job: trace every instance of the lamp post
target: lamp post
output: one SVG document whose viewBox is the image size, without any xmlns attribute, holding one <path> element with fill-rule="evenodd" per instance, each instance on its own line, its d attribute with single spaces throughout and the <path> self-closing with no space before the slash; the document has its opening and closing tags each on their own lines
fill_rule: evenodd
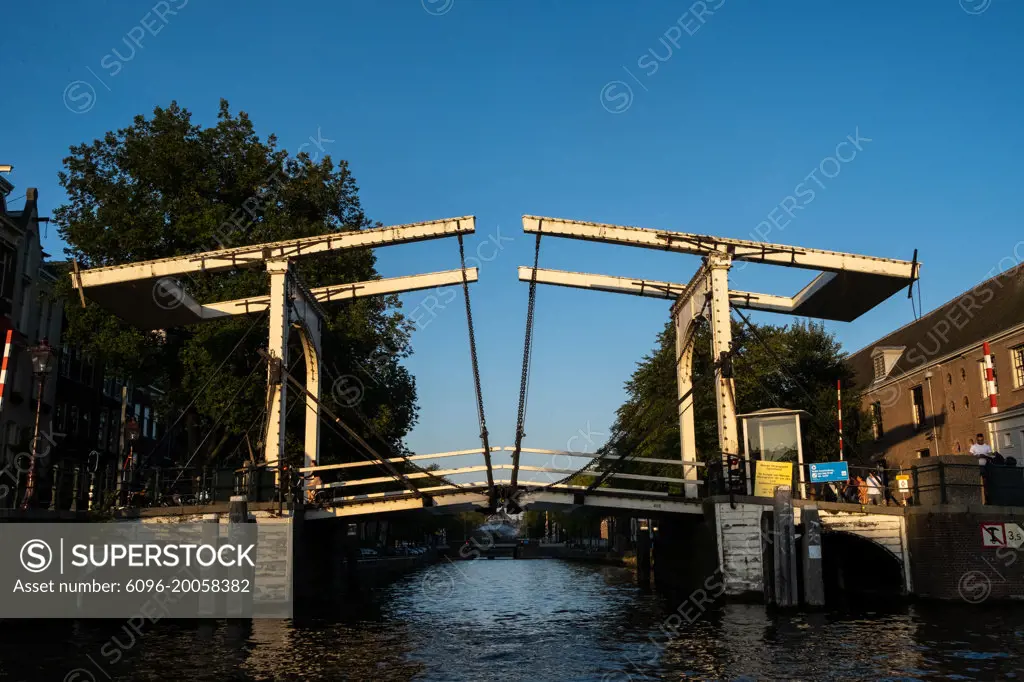
<svg viewBox="0 0 1024 682">
<path fill-rule="evenodd" d="M 38 380 L 38 393 L 35 418 L 34 431 L 31 449 L 31 456 L 26 485 L 25 496 L 21 506 L 23 510 L 30 509 L 35 494 L 37 453 L 39 436 L 40 416 L 46 379 L 53 368 L 55 355 L 46 338 L 43 338 L 38 345 L 29 348 L 33 369 L 33 374 Z"/>
<path fill-rule="evenodd" d="M 140 428 L 138 423 L 133 416 L 128 418 L 124 425 L 124 429 L 125 439 L 128 443 L 128 453 L 121 470 L 118 485 L 119 499 L 121 504 L 126 504 L 126 492 L 124 489 L 124 483 L 128 480 L 130 481 L 134 473 L 134 442 L 139 438 L 140 432 Z"/>
</svg>

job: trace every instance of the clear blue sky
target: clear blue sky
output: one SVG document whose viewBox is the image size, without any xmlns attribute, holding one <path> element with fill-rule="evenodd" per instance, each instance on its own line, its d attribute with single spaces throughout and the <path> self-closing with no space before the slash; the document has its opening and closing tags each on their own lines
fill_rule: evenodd
<svg viewBox="0 0 1024 682">
<path fill-rule="evenodd" d="M 1007 0 L 946 0 L 768 3 L 751 0 L 706 0 L 715 13 L 697 18 L 687 2 L 570 2 L 451 0 L 286 3 L 170 1 L 153 4 L 106 2 L 23 3 L 4 9 L 4 102 L 0 122 L 0 163 L 15 164 L 16 198 L 29 186 L 40 187 L 44 215 L 63 200 L 55 177 L 68 147 L 129 123 L 133 116 L 176 99 L 204 123 L 213 123 L 220 97 L 250 114 L 261 134 L 275 133 L 291 151 L 320 130 L 331 155 L 351 161 L 369 217 L 390 225 L 473 213 L 478 227 L 468 252 L 500 233 L 502 250 L 482 246 L 481 282 L 472 288 L 488 419 L 494 444 L 512 444 L 528 285 L 516 281 L 516 266 L 530 263 L 533 241 L 520 232 L 523 213 L 748 237 L 851 134 L 869 139 L 849 162 L 821 166 L 813 200 L 766 235 L 770 241 L 907 259 L 920 248 L 924 307 L 929 310 L 1013 261 L 1013 247 L 1024 237 L 1022 91 L 1024 4 Z M 604 440 L 628 377 L 667 319 L 668 302 L 543 287 L 538 294 L 535 352 L 526 445 L 583 450 L 579 431 L 592 433 L 591 451 Z M 415 334 L 411 368 L 418 380 L 422 417 L 408 443 L 420 453 L 478 445 L 464 316 L 459 297 Z M 698 262 L 693 257 L 550 239 L 542 247 L 541 266 L 686 282 Z M 385 277 L 457 267 L 457 244 L 447 241 L 377 250 Z M 829 324 L 850 351 L 911 320 L 910 303 L 901 294 L 852 324 Z M 733 274 L 734 287 L 792 295 L 809 278 L 806 272 L 752 266 Z M 423 293 L 404 296 L 407 313 L 422 303 Z M 52 227 L 46 244 L 54 255 L 61 251 Z"/>
</svg>

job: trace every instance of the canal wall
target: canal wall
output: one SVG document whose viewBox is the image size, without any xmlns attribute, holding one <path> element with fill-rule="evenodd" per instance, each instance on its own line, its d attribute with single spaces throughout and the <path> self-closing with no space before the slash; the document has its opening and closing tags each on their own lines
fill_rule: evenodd
<svg viewBox="0 0 1024 682">
<path fill-rule="evenodd" d="M 982 525 L 1015 523 L 1024 528 L 1024 508 L 975 505 L 941 505 L 930 507 L 908 507 L 906 514 L 915 595 L 923 597 L 946 600 L 961 600 L 971 603 L 999 600 L 1024 600 L 1024 560 L 1019 549 L 1012 548 L 1013 540 L 997 530 L 994 535 L 1008 541 L 1005 545 L 985 547 Z"/>
<path fill-rule="evenodd" d="M 746 599 L 762 597 L 764 593 L 764 554 L 773 537 L 762 532 L 762 515 L 773 510 L 772 506 L 752 497 L 738 497 L 731 501 L 726 498 L 714 498 L 705 504 L 706 528 L 711 529 L 714 540 L 713 556 L 717 557 L 717 569 L 721 572 L 726 596 Z M 813 505 L 818 509 L 823 534 L 844 534 L 872 542 L 887 551 L 899 565 L 904 579 L 903 591 L 910 594 L 913 590 L 912 574 L 906 567 L 912 565 L 906 519 L 903 508 L 872 507 L 800 500 L 794 500 L 794 523 L 798 525 L 797 534 L 801 533 L 802 506 Z"/>
</svg>

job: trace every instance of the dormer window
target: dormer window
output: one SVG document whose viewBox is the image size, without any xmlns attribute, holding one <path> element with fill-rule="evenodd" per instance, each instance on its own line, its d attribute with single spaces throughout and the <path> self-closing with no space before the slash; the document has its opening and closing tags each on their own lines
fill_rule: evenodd
<svg viewBox="0 0 1024 682">
<path fill-rule="evenodd" d="M 905 347 L 886 346 L 875 348 L 872 353 L 872 358 L 874 374 L 874 381 L 878 382 L 888 377 L 902 355 Z"/>
</svg>

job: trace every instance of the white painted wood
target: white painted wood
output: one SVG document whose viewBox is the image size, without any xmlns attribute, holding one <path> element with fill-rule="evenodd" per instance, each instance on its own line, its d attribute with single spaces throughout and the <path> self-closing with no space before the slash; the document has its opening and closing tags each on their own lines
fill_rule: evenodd
<svg viewBox="0 0 1024 682">
<path fill-rule="evenodd" d="M 524 215 L 523 220 L 524 232 L 666 250 L 697 255 L 730 254 L 734 260 L 745 260 L 831 272 L 848 271 L 902 278 L 909 278 L 911 274 L 911 262 L 793 246 L 680 232 Z"/>
<path fill-rule="evenodd" d="M 414 275 L 311 288 L 310 293 L 318 303 L 327 303 L 351 300 L 361 298 L 407 292 L 461 284 L 463 280 L 461 269 Z M 270 305 L 270 296 L 256 296 L 251 297 L 199 305 L 197 312 L 204 320 L 219 319 L 227 316 L 260 313 L 266 311 Z M 466 268 L 466 282 L 478 282 L 478 268 Z"/>
<path fill-rule="evenodd" d="M 198 272 L 212 272 L 238 268 L 261 267 L 266 260 L 285 259 L 293 260 L 335 250 L 379 247 L 475 232 L 475 219 L 472 215 L 463 217 L 362 230 L 347 231 L 277 242 L 217 250 L 198 254 L 159 259 L 135 263 L 84 270 L 80 272 L 80 281 L 83 288 L 141 280 L 155 279 Z M 73 288 L 78 288 L 78 279 L 72 275 Z"/>
</svg>

